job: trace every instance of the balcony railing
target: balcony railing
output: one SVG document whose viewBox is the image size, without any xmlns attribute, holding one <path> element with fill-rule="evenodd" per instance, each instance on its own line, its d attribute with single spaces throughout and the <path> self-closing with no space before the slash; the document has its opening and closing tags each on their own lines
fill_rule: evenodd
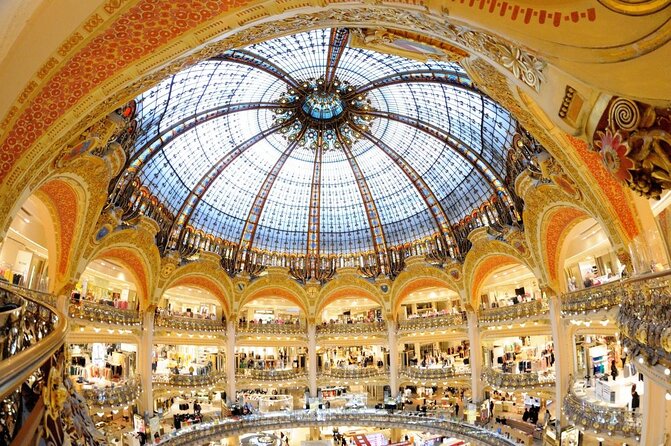
<svg viewBox="0 0 671 446">
<path fill-rule="evenodd" d="M 600 434 L 606 434 L 610 435 L 614 434 L 629 437 L 639 436 L 641 432 L 642 418 L 642 414 L 633 412 L 627 408 L 612 407 L 602 403 L 588 401 L 578 394 L 580 391 L 572 380 L 570 385 L 568 394 L 564 398 L 562 408 L 564 413 L 572 422 L 572 424 L 586 426 Z"/>
<path fill-rule="evenodd" d="M 336 379 L 365 379 L 385 376 L 388 374 L 388 370 L 382 367 L 348 368 L 333 367 L 331 368 L 325 368 L 321 370 L 321 377 L 326 377 Z"/>
<path fill-rule="evenodd" d="M 483 373 L 482 377 L 489 385 L 497 389 L 508 390 L 520 390 L 543 387 L 553 387 L 555 384 L 555 376 L 553 371 L 526 373 L 504 373 L 491 368 L 486 368 Z"/>
<path fill-rule="evenodd" d="M 134 403 L 140 395 L 141 391 L 141 386 L 139 377 L 133 377 L 125 382 L 102 388 L 93 386 L 92 387 L 82 386 L 80 391 L 88 403 L 89 407 L 116 407 L 129 405 Z"/>
<path fill-rule="evenodd" d="M 398 328 L 399 332 L 408 332 L 420 330 L 432 330 L 457 327 L 463 326 L 467 323 L 465 315 L 461 313 L 454 314 L 440 315 L 428 317 L 420 317 L 401 321 Z"/>
<path fill-rule="evenodd" d="M 95 322 L 100 322 L 110 324 L 132 326 L 139 326 L 141 323 L 139 312 L 135 310 L 123 310 L 107 305 L 98 303 L 91 301 L 81 300 L 77 303 L 71 303 L 69 309 L 70 317 Z"/>
<path fill-rule="evenodd" d="M 177 374 L 162 374 L 152 375 L 152 383 L 160 387 L 208 387 L 216 385 L 225 380 L 225 374 L 216 372 L 214 373 L 199 375 Z"/>
<path fill-rule="evenodd" d="M 244 380 L 277 381 L 283 381 L 301 379 L 306 377 L 306 371 L 302 369 L 266 370 L 248 369 L 238 369 L 236 373 L 236 378 Z"/>
<path fill-rule="evenodd" d="M 441 381 L 447 379 L 458 377 L 470 376 L 471 370 L 470 366 L 461 366 L 457 367 L 451 366 L 453 367 L 436 368 L 407 367 L 401 370 L 401 374 L 407 378 L 412 380 L 427 381 Z"/>
<path fill-rule="evenodd" d="M 624 283 L 625 292 L 617 320 L 623 337 L 623 343 L 629 354 L 634 357 L 641 356 L 641 360 L 647 360 L 653 367 L 659 363 L 671 369 L 671 271 L 666 271 L 632 279 Z M 671 378 L 667 375 L 667 381 Z"/>
<path fill-rule="evenodd" d="M 624 289 L 620 281 L 614 281 L 606 284 L 564 294 L 561 298 L 562 315 L 575 315 L 584 314 L 601 310 L 606 310 L 619 305 L 622 301 L 622 297 Z"/>
<path fill-rule="evenodd" d="M 174 446 L 202 444 L 225 437 L 271 430 L 283 430 L 295 428 L 325 426 L 367 426 L 379 428 L 402 428 L 415 431 L 431 432 L 437 435 L 460 438 L 475 444 L 491 446 L 513 446 L 515 442 L 495 432 L 470 424 L 433 417 L 418 413 L 402 411 L 391 413 L 383 410 L 363 409 L 352 409 L 348 410 L 330 409 L 331 410 L 274 412 L 267 414 L 256 414 L 249 416 L 220 419 L 210 422 L 196 424 L 163 436 L 158 444 Z"/>
<path fill-rule="evenodd" d="M 307 336 L 307 331 L 305 325 L 301 324 L 287 323 L 283 324 L 277 323 L 246 323 L 238 325 L 237 331 L 239 334 L 252 335 L 281 335 L 288 336 L 302 335 Z"/>
<path fill-rule="evenodd" d="M 387 326 L 386 322 L 383 321 L 379 322 L 362 322 L 347 324 L 331 324 L 329 323 L 316 326 L 317 335 L 346 335 L 378 335 L 382 334 L 386 335 L 387 331 Z"/>
<path fill-rule="evenodd" d="M 486 323 L 493 323 L 528 318 L 543 315 L 548 313 L 549 309 L 548 303 L 546 299 L 538 299 L 530 301 L 502 307 L 482 310 L 479 317 L 480 321 Z"/>
<path fill-rule="evenodd" d="M 225 332 L 226 326 L 217 320 L 184 317 L 162 314 L 156 314 L 154 326 L 169 329 L 202 332 L 217 332 L 221 333 Z"/>
<path fill-rule="evenodd" d="M 46 387 L 49 372 L 63 355 L 63 346 L 67 330 L 67 319 L 52 306 L 44 303 L 55 301 L 55 298 L 45 299 L 42 295 L 38 297 L 32 292 L 23 288 L 11 286 L 0 281 L 0 444 L 11 444 L 22 428 L 22 423 L 27 422 L 23 415 L 23 411 L 37 403 L 41 396 L 30 392 L 23 392 L 22 387 L 24 383 L 37 390 Z"/>
</svg>

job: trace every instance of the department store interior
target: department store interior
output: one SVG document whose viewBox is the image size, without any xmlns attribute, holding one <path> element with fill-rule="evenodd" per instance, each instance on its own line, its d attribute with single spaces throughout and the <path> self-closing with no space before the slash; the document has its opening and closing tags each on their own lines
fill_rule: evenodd
<svg viewBox="0 0 671 446">
<path fill-rule="evenodd" d="M 0 135 L 0 444 L 263 446 L 671 445 L 671 84 L 669 80 L 671 2 L 662 0 L 557 1 L 550 10 L 530 1 L 427 1 L 344 2 L 307 0 L 218 2 L 145 0 L 70 2 L 66 0 L 7 0 L 0 15 Z"/>
</svg>

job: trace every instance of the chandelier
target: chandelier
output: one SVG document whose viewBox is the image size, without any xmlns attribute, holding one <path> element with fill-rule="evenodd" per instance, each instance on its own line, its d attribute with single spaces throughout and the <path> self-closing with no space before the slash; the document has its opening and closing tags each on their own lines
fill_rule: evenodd
<svg viewBox="0 0 671 446">
<path fill-rule="evenodd" d="M 326 82 L 323 77 L 305 81 L 300 84 L 300 88 L 290 88 L 281 94 L 278 103 L 279 107 L 274 110 L 274 123 L 280 125 L 285 124 L 279 132 L 290 142 L 297 141 L 298 146 L 315 151 L 319 149 L 324 151 L 343 150 L 343 144 L 351 146 L 362 137 L 360 131 L 368 131 L 375 117 L 365 114 L 374 110 L 366 93 L 356 93 L 356 88 L 347 82 L 341 82 L 336 76 L 332 82 Z"/>
</svg>

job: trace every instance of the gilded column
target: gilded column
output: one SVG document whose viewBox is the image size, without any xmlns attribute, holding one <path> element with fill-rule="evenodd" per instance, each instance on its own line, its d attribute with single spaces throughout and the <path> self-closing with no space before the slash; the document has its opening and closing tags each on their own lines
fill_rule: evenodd
<svg viewBox="0 0 671 446">
<path fill-rule="evenodd" d="M 390 356 L 389 363 L 389 383 L 391 391 L 391 396 L 395 398 L 397 396 L 399 389 L 398 383 L 399 367 L 399 360 L 397 334 L 397 324 L 393 317 L 388 317 L 387 322 L 388 333 L 389 351 Z"/>
<path fill-rule="evenodd" d="M 138 351 L 138 368 L 142 389 L 139 406 L 140 412 L 150 416 L 153 414 L 153 406 L 154 402 L 153 398 L 152 377 L 152 361 L 155 307 L 151 306 L 145 310 L 142 317 L 143 321 L 142 325 L 142 329 Z"/>
<path fill-rule="evenodd" d="M 645 378 L 643 395 L 641 395 L 640 407 L 636 410 L 641 413 L 642 419 L 642 428 L 641 432 L 640 445 L 668 445 L 671 439 L 671 401 L 666 401 L 666 396 L 667 390 L 653 379 L 645 375 L 645 371 L 643 371 Z"/>
<path fill-rule="evenodd" d="M 236 376 L 235 355 L 236 333 L 236 324 L 237 318 L 235 314 L 233 314 L 227 319 L 226 340 L 226 383 L 227 403 L 232 403 L 236 401 Z"/>
<path fill-rule="evenodd" d="M 308 345 L 308 377 L 310 397 L 317 398 L 317 373 L 316 330 L 316 324 L 313 318 L 308 321 L 307 329 Z"/>
<path fill-rule="evenodd" d="M 482 361 L 483 363 L 481 338 L 479 328 L 477 314 L 471 310 L 467 311 L 468 333 L 470 348 L 471 381 L 472 400 L 474 403 L 478 403 L 482 401 L 484 397 L 484 386 L 481 378 L 482 372 Z"/>
<path fill-rule="evenodd" d="M 572 336 L 562 320 L 561 313 L 561 300 L 552 289 L 548 287 L 543 287 L 542 291 L 544 298 L 548 300 L 555 360 L 554 364 L 556 381 L 555 387 L 556 401 L 560 403 L 554 405 L 555 414 L 556 420 L 562 420 L 561 403 L 568 391 L 570 376 L 573 369 L 572 362 L 573 356 L 571 342 Z M 564 426 L 564 421 L 560 424 Z"/>
</svg>

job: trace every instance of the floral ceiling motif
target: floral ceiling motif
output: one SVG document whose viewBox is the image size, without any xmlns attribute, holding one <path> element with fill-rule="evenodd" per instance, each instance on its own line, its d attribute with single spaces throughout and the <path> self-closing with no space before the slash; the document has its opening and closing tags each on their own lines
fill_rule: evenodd
<svg viewBox="0 0 671 446">
<path fill-rule="evenodd" d="M 594 147 L 600 153 L 603 164 L 614 177 L 634 191 L 647 198 L 659 199 L 663 190 L 671 189 L 671 109 L 654 106 L 624 98 L 614 97 L 610 102 L 593 136 Z"/>
</svg>

